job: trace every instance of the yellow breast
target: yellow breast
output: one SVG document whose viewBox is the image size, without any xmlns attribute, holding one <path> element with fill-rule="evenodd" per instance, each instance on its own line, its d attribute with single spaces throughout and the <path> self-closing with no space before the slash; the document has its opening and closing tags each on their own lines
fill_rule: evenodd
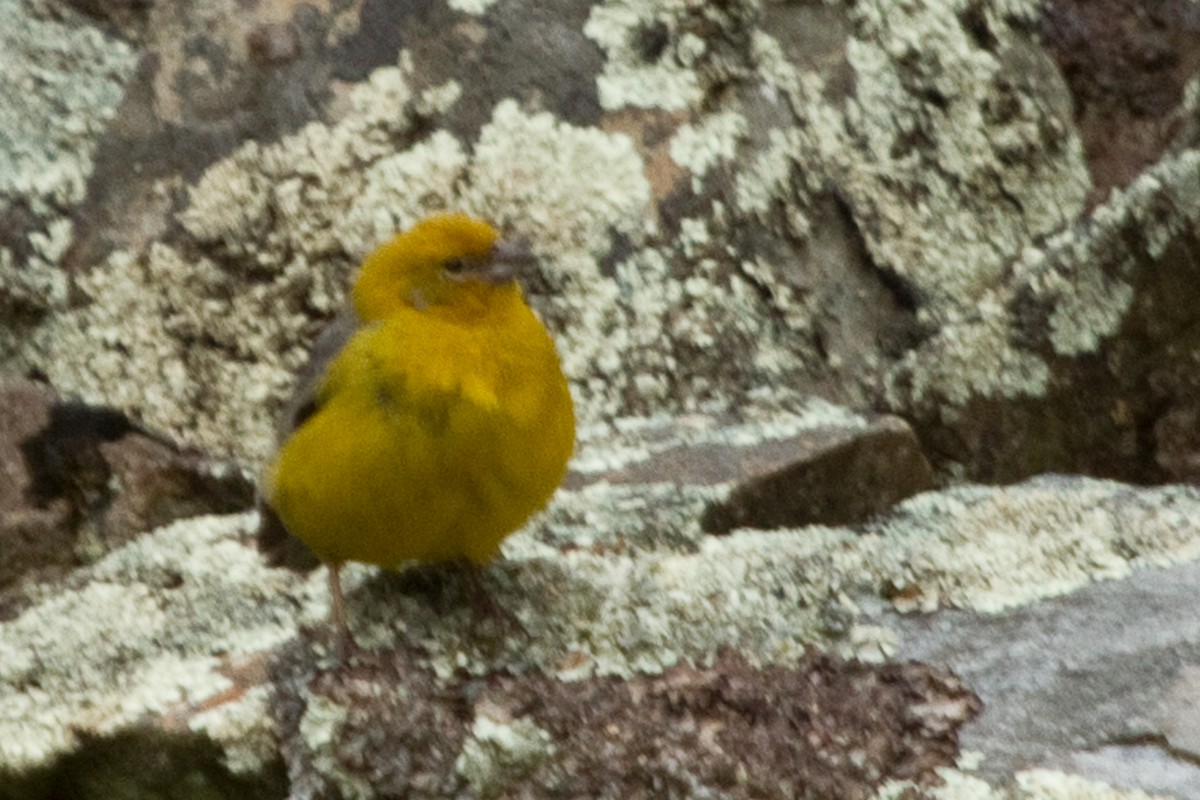
<svg viewBox="0 0 1200 800">
<path fill-rule="evenodd" d="M 516 290 L 510 297 L 468 320 L 403 308 L 358 330 L 330 365 L 320 385 L 318 409 L 284 443 L 267 473 L 266 498 L 289 530 L 327 562 L 360 561 L 392 568 L 409 560 L 436 561 L 465 558 L 480 564 L 494 555 L 501 541 L 544 505 L 563 478 L 574 443 L 573 404 L 551 339 Z"/>
</svg>

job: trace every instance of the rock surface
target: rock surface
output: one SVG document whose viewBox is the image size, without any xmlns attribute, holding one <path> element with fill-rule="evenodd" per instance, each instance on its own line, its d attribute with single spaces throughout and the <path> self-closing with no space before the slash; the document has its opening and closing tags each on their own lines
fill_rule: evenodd
<svg viewBox="0 0 1200 800">
<path fill-rule="evenodd" d="M 203 797 L 668 796 L 1059 799 L 1196 797 L 1200 636 L 1192 620 L 1200 547 L 1200 348 L 1200 58 L 1200 12 L 1192 1 L 948 0 L 825 2 L 658 0 L 146 3 L 0 0 L 0 278 L 0 797 Z M 527 293 L 558 341 L 582 423 L 571 476 L 546 512 L 508 542 L 483 582 L 518 627 L 474 613 L 469 589 L 435 568 L 392 574 L 352 566 L 345 577 L 357 649 L 344 664 L 329 657 L 324 578 L 266 567 L 253 548 L 252 487 L 307 346 L 341 306 L 355 262 L 396 229 L 447 206 L 482 215 L 530 241 L 541 262 Z"/>
<path fill-rule="evenodd" d="M 121 546 L 137 536 L 179 519 L 210 513 L 228 513 L 250 507 L 254 487 L 234 465 L 218 462 L 197 452 L 186 452 L 143 428 L 115 409 L 65 402 L 39 383 L 0 380 L 0 405 L 7 413 L 0 425 L 0 472 L 5 479 L 0 495 L 0 543 L 5 557 L 0 567 L 0 609 L 21 601 L 20 584 L 61 578 L 71 570 Z"/>
<path fill-rule="evenodd" d="M 1193 562 L 1171 568 L 1146 570 L 1127 580 L 1101 583 L 1060 598 L 992 616 L 961 612 L 900 621 L 901 657 L 948 666 L 979 694 L 987 710 L 963 733 L 962 746 L 989 754 L 980 771 L 993 779 L 1030 764 L 1090 775 L 1112 784 L 1186 799 L 1200 798 L 1200 770 L 1195 727 L 1200 720 L 1195 700 L 1196 664 L 1200 659 L 1200 624 L 1189 605 L 1200 588 L 1200 564 Z"/>
</svg>

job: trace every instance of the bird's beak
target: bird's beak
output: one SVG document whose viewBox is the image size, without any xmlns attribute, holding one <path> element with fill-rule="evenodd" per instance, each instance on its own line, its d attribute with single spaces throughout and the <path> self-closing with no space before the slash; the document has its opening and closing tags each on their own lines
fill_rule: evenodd
<svg viewBox="0 0 1200 800">
<path fill-rule="evenodd" d="M 490 283 L 501 284 L 515 280 L 537 261 L 527 242 L 523 240 L 497 240 L 493 245 L 487 259 L 480 267 L 476 274 L 479 279 Z"/>
</svg>

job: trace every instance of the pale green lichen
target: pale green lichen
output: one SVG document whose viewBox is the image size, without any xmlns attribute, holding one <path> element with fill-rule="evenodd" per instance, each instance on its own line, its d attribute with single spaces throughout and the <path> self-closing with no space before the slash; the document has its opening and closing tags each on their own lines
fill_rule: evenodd
<svg viewBox="0 0 1200 800">
<path fill-rule="evenodd" d="M 1159 260 L 1181 232 L 1190 230 L 1200 218 L 1200 152 L 1190 149 L 1165 158 L 1094 214 L 1094 219 L 1099 226 L 1115 227 L 1114 223 L 1125 222 L 1134 226 L 1145 236 L 1145 255 Z"/>
<path fill-rule="evenodd" d="M 750 281 L 769 294 L 771 307 L 791 331 L 807 333 L 813 326 L 813 311 L 808 302 L 779 280 L 778 276 L 787 272 L 787 267 L 773 264 L 761 258 L 740 262 L 740 271 Z M 783 372 L 787 363 L 795 357 L 763 345 L 755 356 L 757 365 L 767 374 Z M 785 346 L 783 342 L 776 342 L 781 347 Z"/>
<path fill-rule="evenodd" d="M 309 694 L 306 699 L 305 711 L 298 727 L 312 772 L 337 788 L 339 796 L 353 800 L 366 800 L 377 796 L 370 783 L 364 778 L 347 769 L 340 763 L 337 753 L 340 730 L 349 718 L 349 709 L 329 698 L 319 694 Z"/>
<path fill-rule="evenodd" d="M 257 268 L 277 272 L 287 267 L 290 260 L 301 258 L 315 264 L 319 258 L 342 254 L 340 230 L 344 210 L 359 198 L 371 166 L 397 153 L 397 141 L 403 141 L 420 119 L 441 113 L 457 100 L 459 89 L 453 82 L 418 93 L 408 85 L 412 62 L 405 52 L 398 67 L 380 68 L 352 92 L 347 113 L 333 127 L 315 122 L 273 144 L 248 143 L 209 168 L 189 194 L 189 203 L 178 219 L 198 241 L 218 244 L 228 253 L 250 260 Z M 358 244 L 370 248 L 371 242 Z"/>
<path fill-rule="evenodd" d="M 766 409 L 786 408 L 801 401 L 797 387 L 804 360 L 814 355 L 806 318 L 798 321 L 791 298 L 796 289 L 788 285 L 783 269 L 756 274 L 757 264 L 749 265 L 750 273 L 729 269 L 739 262 L 729 250 L 721 229 L 702 219 L 682 219 L 680 237 L 668 244 L 645 248 L 616 265 L 616 282 L 621 294 L 614 321 L 624 323 L 598 331 L 614 356 L 590 362 L 590 371 L 598 376 L 587 384 L 616 401 L 605 409 L 608 416 L 631 412 L 718 413 L 738 408 L 740 414 L 753 404 Z M 747 403 L 738 390 L 753 396 L 754 404 Z"/>
<path fill-rule="evenodd" d="M 980 300 L 973 314 L 952 317 L 922 349 L 909 352 L 889 374 L 886 387 L 888 403 L 895 408 L 937 404 L 948 418 L 973 398 L 1013 398 L 1043 395 L 1050 379 L 1050 367 L 1039 355 L 1014 346 L 1011 339 L 1011 321 L 1005 308 L 996 298 L 989 296 Z"/>
<path fill-rule="evenodd" d="M 548 113 L 525 114 L 514 100 L 504 100 L 496 106 L 491 121 L 480 133 L 461 198 L 467 208 L 527 235 L 537 249 L 550 255 L 571 259 L 563 266 L 548 258 L 545 268 L 549 279 L 557 286 L 577 281 L 587 286 L 588 275 L 579 275 L 576 264 L 583 255 L 593 257 L 607 249 L 612 231 L 638 240 L 644 235 L 651 192 L 640 157 L 628 136 L 566 124 Z"/>
<path fill-rule="evenodd" d="M 338 239 L 344 250 L 356 259 L 364 258 L 375 245 L 388 239 L 398 230 L 412 226 L 427 212 L 431 198 L 444 198 L 448 188 L 462 180 L 468 165 L 468 155 L 456 138 L 447 131 L 435 131 L 429 138 L 406 150 L 383 157 L 362 172 L 360 187 L 338 229 Z"/>
<path fill-rule="evenodd" d="M 614 485 L 602 481 L 573 492 L 561 492 L 544 514 L 534 520 L 531 531 L 541 540 L 559 547 L 579 549 L 589 548 L 611 552 L 625 552 L 658 549 L 683 550 L 694 547 L 707 535 L 700 528 L 699 519 L 710 503 L 725 499 L 728 495 L 728 485 L 697 487 L 670 482 L 622 484 Z"/>
<path fill-rule="evenodd" d="M 748 165 L 739 170 L 735 180 L 735 197 L 738 207 L 743 213 L 761 215 L 768 211 L 772 206 L 789 198 L 792 190 L 790 179 L 792 171 L 796 168 L 793 155 L 801 151 L 794 131 L 774 129 L 767 133 L 767 146 L 756 154 Z"/>
<path fill-rule="evenodd" d="M 636 34 L 657 24 L 670 29 L 674 16 L 671 12 L 686 7 L 686 2 L 654 3 L 641 0 L 608 0 L 593 7 L 583 32 L 606 52 L 604 72 L 596 79 L 601 106 L 609 111 L 627 107 L 675 110 L 687 108 L 700 100 L 703 93 L 697 76 L 690 66 L 696 54 L 697 40 L 692 36 L 680 42 L 672 52 L 665 52 L 652 64 L 644 60 L 636 47 Z"/>
<path fill-rule="evenodd" d="M 855 9 L 857 28 L 846 49 L 857 76 L 856 92 L 846 113 L 850 136 L 861 136 L 860 163 L 846 163 L 845 185 L 881 227 L 879 236 L 868 233 L 868 243 L 878 262 L 915 281 L 933 297 L 956 303 L 990 285 L 1025 240 L 1051 232 L 1074 218 L 1082 210 L 1089 179 L 1078 137 L 1033 98 L 1007 90 L 1004 62 L 974 42 L 960 19 L 967 1 L 951 2 L 921 2 L 900 7 L 882 2 L 862 4 Z M 984 9 L 998 52 L 1021 45 L 1008 19 Z M 931 116 L 928 99 L 912 94 L 913 82 L 946 99 L 942 112 Z M 1002 101 L 1014 102 L 1013 115 L 1003 120 L 985 118 L 986 109 Z M 902 138 L 919 135 L 926 136 L 933 148 L 904 148 Z M 908 202 L 895 197 L 897 185 L 910 195 Z M 1049 130 L 1056 131 L 1057 141 L 1046 141 Z"/>
<path fill-rule="evenodd" d="M 16 208 L 28 230 L 18 227 L 7 235 L 24 235 L 28 255 L 18 264 L 11 249 L 0 247 L 0 312 L 16 307 L 40 313 L 66 303 L 68 282 L 58 263 L 74 236 L 70 210 L 84 199 L 97 143 L 123 96 L 125 84 L 138 62 L 138 54 L 128 45 L 83 21 L 69 8 L 56 9 L 53 15 L 42 13 L 30 1 L 0 0 L 0 74 L 0 174 L 0 216 Z M 10 361 L 25 345 L 25 330 L 11 328 L 9 318 L 0 323 L 0 370 L 15 371 L 22 367 Z"/>
<path fill-rule="evenodd" d="M 6 21 L 0 33 L 0 70 L 6 78 L 0 85 L 0 177 L 0 204 L 20 197 L 36 216 L 60 220 L 57 210 L 82 201 L 96 140 L 111 118 L 123 96 L 124 85 L 138 62 L 138 54 L 127 44 L 78 18 L 69 8 L 59 9 L 56 17 L 35 13 L 31 3 L 14 0 L 0 0 L 0 17 Z"/>
<path fill-rule="evenodd" d="M 1131 304 L 1134 292 L 1132 287 L 1124 283 L 1101 280 L 1095 283 L 1085 284 L 1085 291 L 1073 294 L 1071 300 L 1059 303 L 1050 319 L 1052 344 L 1057 352 L 1064 355 L 1079 355 L 1094 352 L 1098 349 L 1102 335 L 1115 331 Z"/>
<path fill-rule="evenodd" d="M 450 8 L 456 11 L 476 16 L 482 16 L 495 4 L 496 0 L 448 0 L 448 4 Z"/>
<path fill-rule="evenodd" d="M 1008 48 L 1024 48 L 1012 16 L 981 8 L 998 45 L 992 52 L 978 46 L 960 20 L 967 1 L 929 2 L 900 5 L 882 2 L 857 3 L 850 14 L 855 28 L 845 50 L 855 74 L 855 93 L 847 98 L 827 99 L 826 76 L 813 72 L 796 75 L 780 66 L 779 47 L 767 45 L 764 33 L 755 49 L 765 77 L 790 96 L 799 116 L 812 123 L 799 131 L 789 161 L 805 164 L 815 191 L 823 180 L 834 180 L 848 201 L 874 261 L 917 285 L 933 313 L 938 314 L 981 295 L 1029 238 L 1046 235 L 1067 224 L 1081 212 L 1089 182 L 1081 145 L 1073 131 L 1036 97 L 1010 90 L 1002 55 Z M 988 118 L 988 109 L 1005 102 L 1014 112 L 1003 120 Z M 779 178 L 754 182 L 770 191 L 788 191 Z M 771 163 L 782 170 L 788 163 L 776 152 Z M 936 107 L 929 101 L 932 94 L 944 99 Z"/>
<path fill-rule="evenodd" d="M 295 576 L 265 568 L 257 554 L 238 541 L 254 515 L 234 517 L 199 518 L 160 529 L 116 551 L 95 564 L 74 573 L 66 584 L 33 591 L 34 605 L 12 620 L 0 624 L 0 765 L 16 772 L 42 764 L 77 745 L 79 735 L 114 733 L 146 719 L 186 710 L 232 687 L 221 669 L 222 659 L 264 651 L 295 635 L 294 600 L 305 595 Z"/>
<path fill-rule="evenodd" d="M 445 677 L 458 670 L 483 671 L 503 663 L 514 669 L 514 660 L 568 679 L 659 672 L 683 659 L 710 660 L 720 646 L 734 647 L 754 663 L 780 663 L 799 658 L 810 643 L 824 639 L 831 617 L 845 617 L 827 582 L 851 571 L 840 550 L 855 539 L 852 533 L 809 530 L 804 537 L 742 536 L 706 540 L 697 554 L 648 551 L 635 556 L 595 554 L 586 550 L 562 551 L 521 534 L 506 541 L 505 558 L 488 570 L 490 589 L 497 601 L 519 619 L 530 635 L 494 642 L 486 636 L 466 635 L 472 628 L 469 608 L 436 615 L 420 602 L 398 597 L 399 608 L 384 609 L 378 602 L 366 601 L 355 631 L 360 645 L 379 647 L 399 634 L 421 641 L 430 654 L 430 667 Z M 374 592 L 374 582 L 367 582 L 357 591 Z M 849 546 L 851 560 L 862 560 Z"/>
<path fill-rule="evenodd" d="M 216 452 L 265 452 L 272 444 L 273 415 L 265 400 L 268 394 L 283 392 L 303 354 L 287 351 L 288 337 L 306 318 L 286 311 L 286 289 L 263 283 L 222 298 L 230 278 L 206 258 L 189 260 L 165 245 L 153 245 L 140 260 L 124 252 L 114 253 L 104 265 L 77 278 L 77 294 L 88 301 L 59 313 L 28 335 L 26 360 L 37 365 L 60 390 L 88 401 L 118 406 L 161 430 L 172 431 L 185 440 L 203 442 Z M 262 354 L 283 351 L 287 357 L 282 362 L 261 358 Z M 209 347 L 188 347 L 194 341 L 211 341 Z"/>
<path fill-rule="evenodd" d="M 922 320 L 945 329 L 925 351 L 912 352 L 889 379 L 889 396 L 898 408 L 923 403 L 964 404 L 974 397 L 1007 398 L 1037 396 L 1045 391 L 1051 372 L 1041 355 L 1014 346 L 1004 298 L 986 294 L 1029 240 L 1063 227 L 1082 211 L 1089 180 L 1080 142 L 1069 127 L 1069 109 L 1037 100 L 1062 94 L 1051 64 L 1028 67 L 1035 84 L 1016 92 L 1010 85 L 1005 58 L 1025 48 L 1023 21 L 1034 13 L 1031 3 L 981 9 L 997 47 L 982 48 L 966 28 L 964 2 L 860 5 L 851 10 L 853 33 L 846 52 L 856 75 L 854 95 L 843 97 L 828 87 L 826 74 L 798 69 L 765 30 L 751 30 L 750 64 L 781 127 L 749 136 L 744 101 L 723 99 L 719 111 L 686 123 L 676 130 L 669 150 L 694 182 L 745 138 L 762 143 L 734 178 L 734 211 L 777 227 L 767 212 L 781 211 L 786 233 L 804 242 L 812 232 L 807 203 L 834 183 L 863 235 L 873 262 L 904 277 L 920 296 Z M 594 312 L 588 335 L 613 345 L 606 355 L 574 361 L 596 376 L 579 380 L 587 398 L 602 392 L 619 404 L 594 404 L 601 415 L 633 412 L 715 410 L 718 388 L 753 383 L 764 388 L 753 399 L 767 406 L 787 407 L 789 390 L 822 357 L 812 342 L 814 309 L 781 277 L 795 266 L 745 257 L 730 277 L 729 254 L 713 246 L 744 221 L 714 203 L 706 215 L 682 220 L 677 242 L 637 251 L 617 265 L 618 316 Z M 610 57 L 606 69 L 647 66 L 632 44 L 647 31 L 657 31 L 668 44 L 654 65 L 696 63 L 703 49 L 680 61 L 688 17 L 705 13 L 689 2 L 657 4 L 626 0 L 596 6 L 589 25 Z M 1127 297 L 1120 285 L 1103 285 L 1072 306 L 1064 305 L 1055 319 L 1065 348 L 1069 331 L 1118 316 Z M 692 108 L 625 96 L 610 107 L 654 105 L 670 108 Z M 711 364 L 687 354 L 736 352 L 736 357 Z M 988 116 L 999 106 L 1012 111 L 1002 120 Z M 806 124 L 788 128 L 789 116 Z"/>
<path fill-rule="evenodd" d="M 1007 488 L 961 487 L 943 492 L 922 494 L 902 503 L 893 514 L 869 528 L 879 539 L 865 545 L 874 548 L 870 566 L 897 594 L 896 605 L 904 610 L 930 611 L 947 606 L 994 612 L 1072 591 L 1093 581 L 1124 577 L 1131 569 L 1189 561 L 1200 557 L 1200 531 L 1187 516 L 1200 508 L 1200 493 L 1185 487 L 1167 487 L 1139 494 L 1120 483 L 1050 477 Z"/>
<path fill-rule="evenodd" d="M 527 718 L 507 719 L 495 709 L 484 709 L 482 713 L 477 713 L 471 728 L 471 736 L 464 741 L 462 751 L 456 761 L 455 769 L 469 784 L 478 797 L 491 797 L 504 792 L 502 788 L 514 785 L 521 777 L 553 757 L 555 749 L 550 734 Z"/>
<path fill-rule="evenodd" d="M 1093 212 L 1084 237 L 1074 230 L 1054 235 L 1039 247 L 1027 247 L 1013 264 L 1011 283 L 988 291 L 976 301 L 973 309 L 945 314 L 941 329 L 927 344 L 909 353 L 893 369 L 887 379 L 887 402 L 896 409 L 940 405 L 939 413 L 948 421 L 973 398 L 1039 397 L 1050 384 L 1050 368 L 1042 354 L 1020 347 L 1011 307 L 1015 296 L 1023 303 L 1044 303 L 1049 309 L 1049 342 L 1057 354 L 1076 357 L 1097 351 L 1105 339 L 1117 333 L 1134 301 L 1135 270 L 1150 270 L 1144 259 L 1160 257 L 1181 229 L 1200 221 L 1200 154 L 1190 152 L 1166 158 Z"/>
<path fill-rule="evenodd" d="M 938 786 L 919 785 L 910 781 L 889 781 L 874 796 L 874 800 L 1169 800 L 1170 798 L 1130 789 L 1122 789 L 1074 775 L 1046 769 L 1020 771 L 1001 785 L 995 785 L 967 772 L 956 769 L 943 768 L 936 770 L 942 784 Z"/>
<path fill-rule="evenodd" d="M 698 192 L 702 184 L 702 179 L 714 165 L 734 159 L 739 141 L 746 136 L 747 122 L 741 114 L 733 110 L 725 110 L 701 118 L 697 123 L 682 125 L 670 141 L 669 150 L 672 160 L 689 171 L 692 178 L 693 189 Z"/>
<path fill-rule="evenodd" d="M 1200 154 L 1190 151 L 1164 159 L 1093 212 L 1088 237 L 1081 239 L 1076 233 L 1065 233 L 1049 239 L 1040 249 L 1029 251 L 1013 271 L 1019 285 L 1029 287 L 1036 298 L 1051 301 L 1050 340 L 1057 354 L 1076 356 L 1095 352 L 1104 339 L 1116 333 L 1133 302 L 1134 291 L 1130 281 L 1136 269 L 1149 269 L 1144 259 L 1160 259 L 1171 242 L 1176 241 L 1180 232 L 1200 222 Z M 1132 244 L 1127 232 L 1135 229 L 1146 244 Z"/>
<path fill-rule="evenodd" d="M 773 99 L 778 100 L 788 96 L 798 98 L 803 95 L 802 84 L 804 80 L 800 68 L 788 60 L 779 41 L 768 32 L 757 27 L 750 35 L 750 61 L 755 66 L 756 75 L 762 82 L 760 90 Z M 797 116 L 804 120 L 803 108 L 797 108 Z"/>
<path fill-rule="evenodd" d="M 991 613 L 1129 574 L 1132 569 L 1200 558 L 1200 528 L 1189 519 L 1200 511 L 1200 492 L 1183 487 L 1141 491 L 1104 481 L 1048 479 L 1005 489 L 966 487 L 912 498 L 888 518 L 857 531 L 812 527 L 794 531 L 742 531 L 722 538 L 707 537 L 679 552 L 632 546 L 600 552 L 587 545 L 563 552 L 564 540 L 538 536 L 536 527 L 507 540 L 504 559 L 488 572 L 496 600 L 521 620 L 531 637 L 505 641 L 501 647 L 464 636 L 471 627 L 467 611 L 436 617 L 419 603 L 403 598 L 404 609 L 378 613 L 379 602 L 366 600 L 357 633 L 365 646 L 382 646 L 398 634 L 419 639 L 430 650 L 432 667 L 446 677 L 459 669 L 482 671 L 517 660 L 565 679 L 658 672 L 684 659 L 705 662 L 721 647 L 732 647 L 754 663 L 784 663 L 812 646 L 881 658 L 898 644 L 885 631 L 861 629 L 855 595 L 889 593 L 902 611 L 957 607 Z M 587 520 L 597 526 L 620 524 L 620 512 Z M 375 591 L 369 580 L 358 590 Z"/>
</svg>

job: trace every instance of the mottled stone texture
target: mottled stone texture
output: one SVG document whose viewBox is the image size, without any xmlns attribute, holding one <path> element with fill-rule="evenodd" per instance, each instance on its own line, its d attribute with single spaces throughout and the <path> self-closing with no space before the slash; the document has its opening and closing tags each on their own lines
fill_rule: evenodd
<svg viewBox="0 0 1200 800">
<path fill-rule="evenodd" d="M 436 678 L 421 666 L 419 655 L 402 652 L 359 658 L 352 669 L 323 672 L 286 662 L 304 654 L 284 652 L 275 709 L 291 774 L 303 777 L 298 791 L 311 797 L 335 794 L 349 785 L 369 786 L 389 797 L 415 790 L 425 796 L 453 796 L 466 790 L 491 796 L 689 797 L 711 793 L 770 798 L 870 798 L 881 779 L 933 781 L 933 768 L 954 763 L 956 728 L 979 711 L 979 701 L 954 678 L 918 663 L 869 666 L 817 657 L 787 667 L 753 668 L 734 653 L 720 653 L 709 667 L 678 666 L 656 677 L 563 682 L 536 675 Z M 345 709 L 323 732 L 329 739 L 312 741 L 308 720 L 330 708 Z M 514 741 L 514 731 L 532 741 Z"/>
<path fill-rule="evenodd" d="M 0 423 L 0 475 L 4 476 L 0 497 L 0 602 L 17 601 L 12 585 L 57 577 L 124 544 L 133 537 L 179 519 L 210 513 L 229 513 L 250 507 L 254 488 L 233 465 L 219 463 L 197 452 L 188 452 L 142 428 L 116 409 L 64 402 L 41 384 L 0 380 L 0 405 L 6 412 Z"/>
<path fill-rule="evenodd" d="M 1186 96 L 1200 66 L 1200 9 L 1186 0 L 1171 0 L 1143 3 L 1115 0 L 1095 2 L 1065 0 L 1048 4 L 1038 23 L 1045 45 L 1063 72 L 1075 104 L 1075 115 L 1088 159 L 1096 202 L 1102 202 L 1110 191 L 1125 186 L 1169 150 L 1196 145 L 1196 125 L 1187 112 L 1196 99 Z"/>
</svg>

